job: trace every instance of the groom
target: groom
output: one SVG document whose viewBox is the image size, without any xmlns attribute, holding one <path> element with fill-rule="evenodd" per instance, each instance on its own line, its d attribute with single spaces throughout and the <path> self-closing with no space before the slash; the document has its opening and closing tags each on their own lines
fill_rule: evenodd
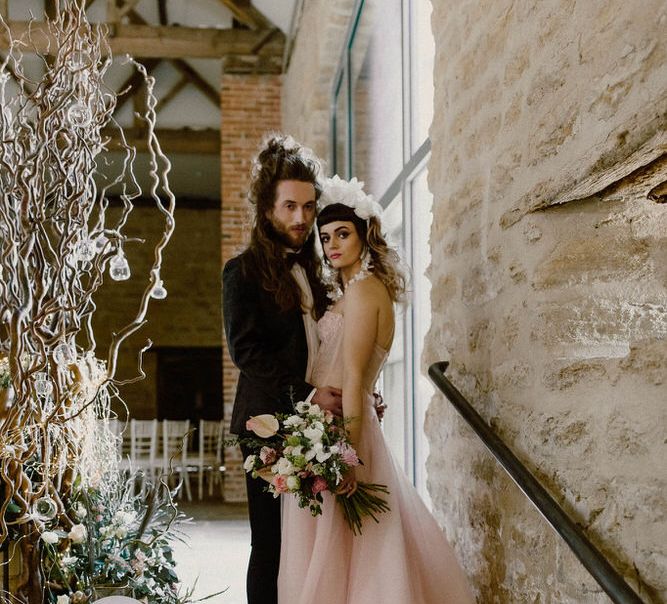
<svg viewBox="0 0 667 604">
<path fill-rule="evenodd" d="M 291 412 L 293 403 L 309 398 L 323 408 L 341 415 L 341 391 L 334 388 L 314 388 L 308 381 L 318 342 L 315 320 L 326 308 L 326 295 L 320 279 L 320 263 L 316 253 L 313 227 L 320 190 L 317 181 L 319 164 L 289 137 L 273 136 L 266 141 L 256 159 L 251 178 L 249 196 L 255 212 L 249 245 L 240 255 L 227 262 L 223 271 L 223 308 L 224 324 L 230 357 L 240 371 L 231 423 L 231 432 L 243 436 L 248 435 L 245 424 L 249 417 L 266 413 Z M 280 530 L 280 499 L 264 491 L 265 482 L 246 475 L 251 534 L 251 552 L 247 578 L 248 604 L 276 604 L 281 535 Z M 251 453 L 245 448 L 241 447 L 244 457 Z"/>
</svg>

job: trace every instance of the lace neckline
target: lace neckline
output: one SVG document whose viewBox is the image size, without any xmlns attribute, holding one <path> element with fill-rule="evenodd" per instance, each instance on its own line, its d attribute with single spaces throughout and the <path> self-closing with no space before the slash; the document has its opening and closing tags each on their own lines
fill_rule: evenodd
<svg viewBox="0 0 667 604">
<path fill-rule="evenodd" d="M 363 280 L 371 276 L 371 272 L 365 268 L 361 268 L 348 282 L 345 289 L 347 289 L 355 283 Z M 344 295 L 344 291 L 341 285 L 339 284 L 334 291 L 327 293 L 328 297 L 332 300 L 332 305 L 339 301 Z"/>
</svg>

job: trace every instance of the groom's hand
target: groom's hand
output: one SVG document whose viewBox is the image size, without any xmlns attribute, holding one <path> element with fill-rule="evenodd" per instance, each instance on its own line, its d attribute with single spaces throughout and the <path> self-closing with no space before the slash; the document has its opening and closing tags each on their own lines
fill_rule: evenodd
<svg viewBox="0 0 667 604">
<path fill-rule="evenodd" d="M 338 416 L 342 416 L 342 391 L 338 388 L 327 386 L 328 387 L 317 388 L 315 393 L 312 398 L 311 401 L 316 404 L 322 409 L 328 410 Z"/>
</svg>

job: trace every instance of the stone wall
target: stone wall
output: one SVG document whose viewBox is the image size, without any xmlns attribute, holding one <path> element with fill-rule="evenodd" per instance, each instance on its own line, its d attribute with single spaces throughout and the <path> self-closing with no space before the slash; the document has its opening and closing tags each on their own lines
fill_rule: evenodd
<svg viewBox="0 0 667 604">
<path fill-rule="evenodd" d="M 354 6 L 354 0 L 310 0 L 304 4 L 298 31 L 284 82 L 282 97 L 282 124 L 284 131 L 290 133 L 299 141 L 312 148 L 317 155 L 326 161 L 330 162 L 330 107 L 333 82 L 342 51 Z"/>
<path fill-rule="evenodd" d="M 667 8 L 661 0 L 622 2 L 469 0 L 435 2 L 432 22 L 436 43 L 435 83 L 436 89 L 429 181 L 435 200 L 431 267 L 433 319 L 423 360 L 448 359 L 451 379 L 585 529 L 591 538 L 651 603 L 667 598 L 667 535 L 665 402 L 667 398 L 667 213 L 663 183 L 667 180 L 667 36 Z M 426 427 L 430 442 L 429 485 L 437 516 L 452 539 L 483 603 L 551 602 L 588 603 L 609 601 L 439 394 L 429 408 Z"/>
<path fill-rule="evenodd" d="M 222 234 L 222 264 L 241 251 L 247 243 L 250 230 L 250 206 L 246 197 L 252 157 L 256 154 L 262 138 L 268 131 L 280 130 L 280 114 L 281 76 L 227 74 L 222 75 L 221 92 L 221 146 L 222 212 L 220 229 Z M 240 450 L 230 447 L 225 450 L 225 464 L 224 493 L 226 501 L 244 501 L 246 497 L 244 475 Z M 232 411 L 238 373 L 230 358 L 225 345 L 223 356 L 223 385 L 224 413 L 227 435 Z"/>
</svg>

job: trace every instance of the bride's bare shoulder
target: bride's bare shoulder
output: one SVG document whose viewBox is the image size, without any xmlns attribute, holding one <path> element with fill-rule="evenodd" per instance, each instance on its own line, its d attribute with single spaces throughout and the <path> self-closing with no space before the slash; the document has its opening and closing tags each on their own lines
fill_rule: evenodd
<svg viewBox="0 0 667 604">
<path fill-rule="evenodd" d="M 389 294 L 386 287 L 382 281 L 373 274 L 368 277 L 353 284 L 346 293 L 346 305 L 367 305 L 380 306 L 391 302 Z"/>
</svg>

